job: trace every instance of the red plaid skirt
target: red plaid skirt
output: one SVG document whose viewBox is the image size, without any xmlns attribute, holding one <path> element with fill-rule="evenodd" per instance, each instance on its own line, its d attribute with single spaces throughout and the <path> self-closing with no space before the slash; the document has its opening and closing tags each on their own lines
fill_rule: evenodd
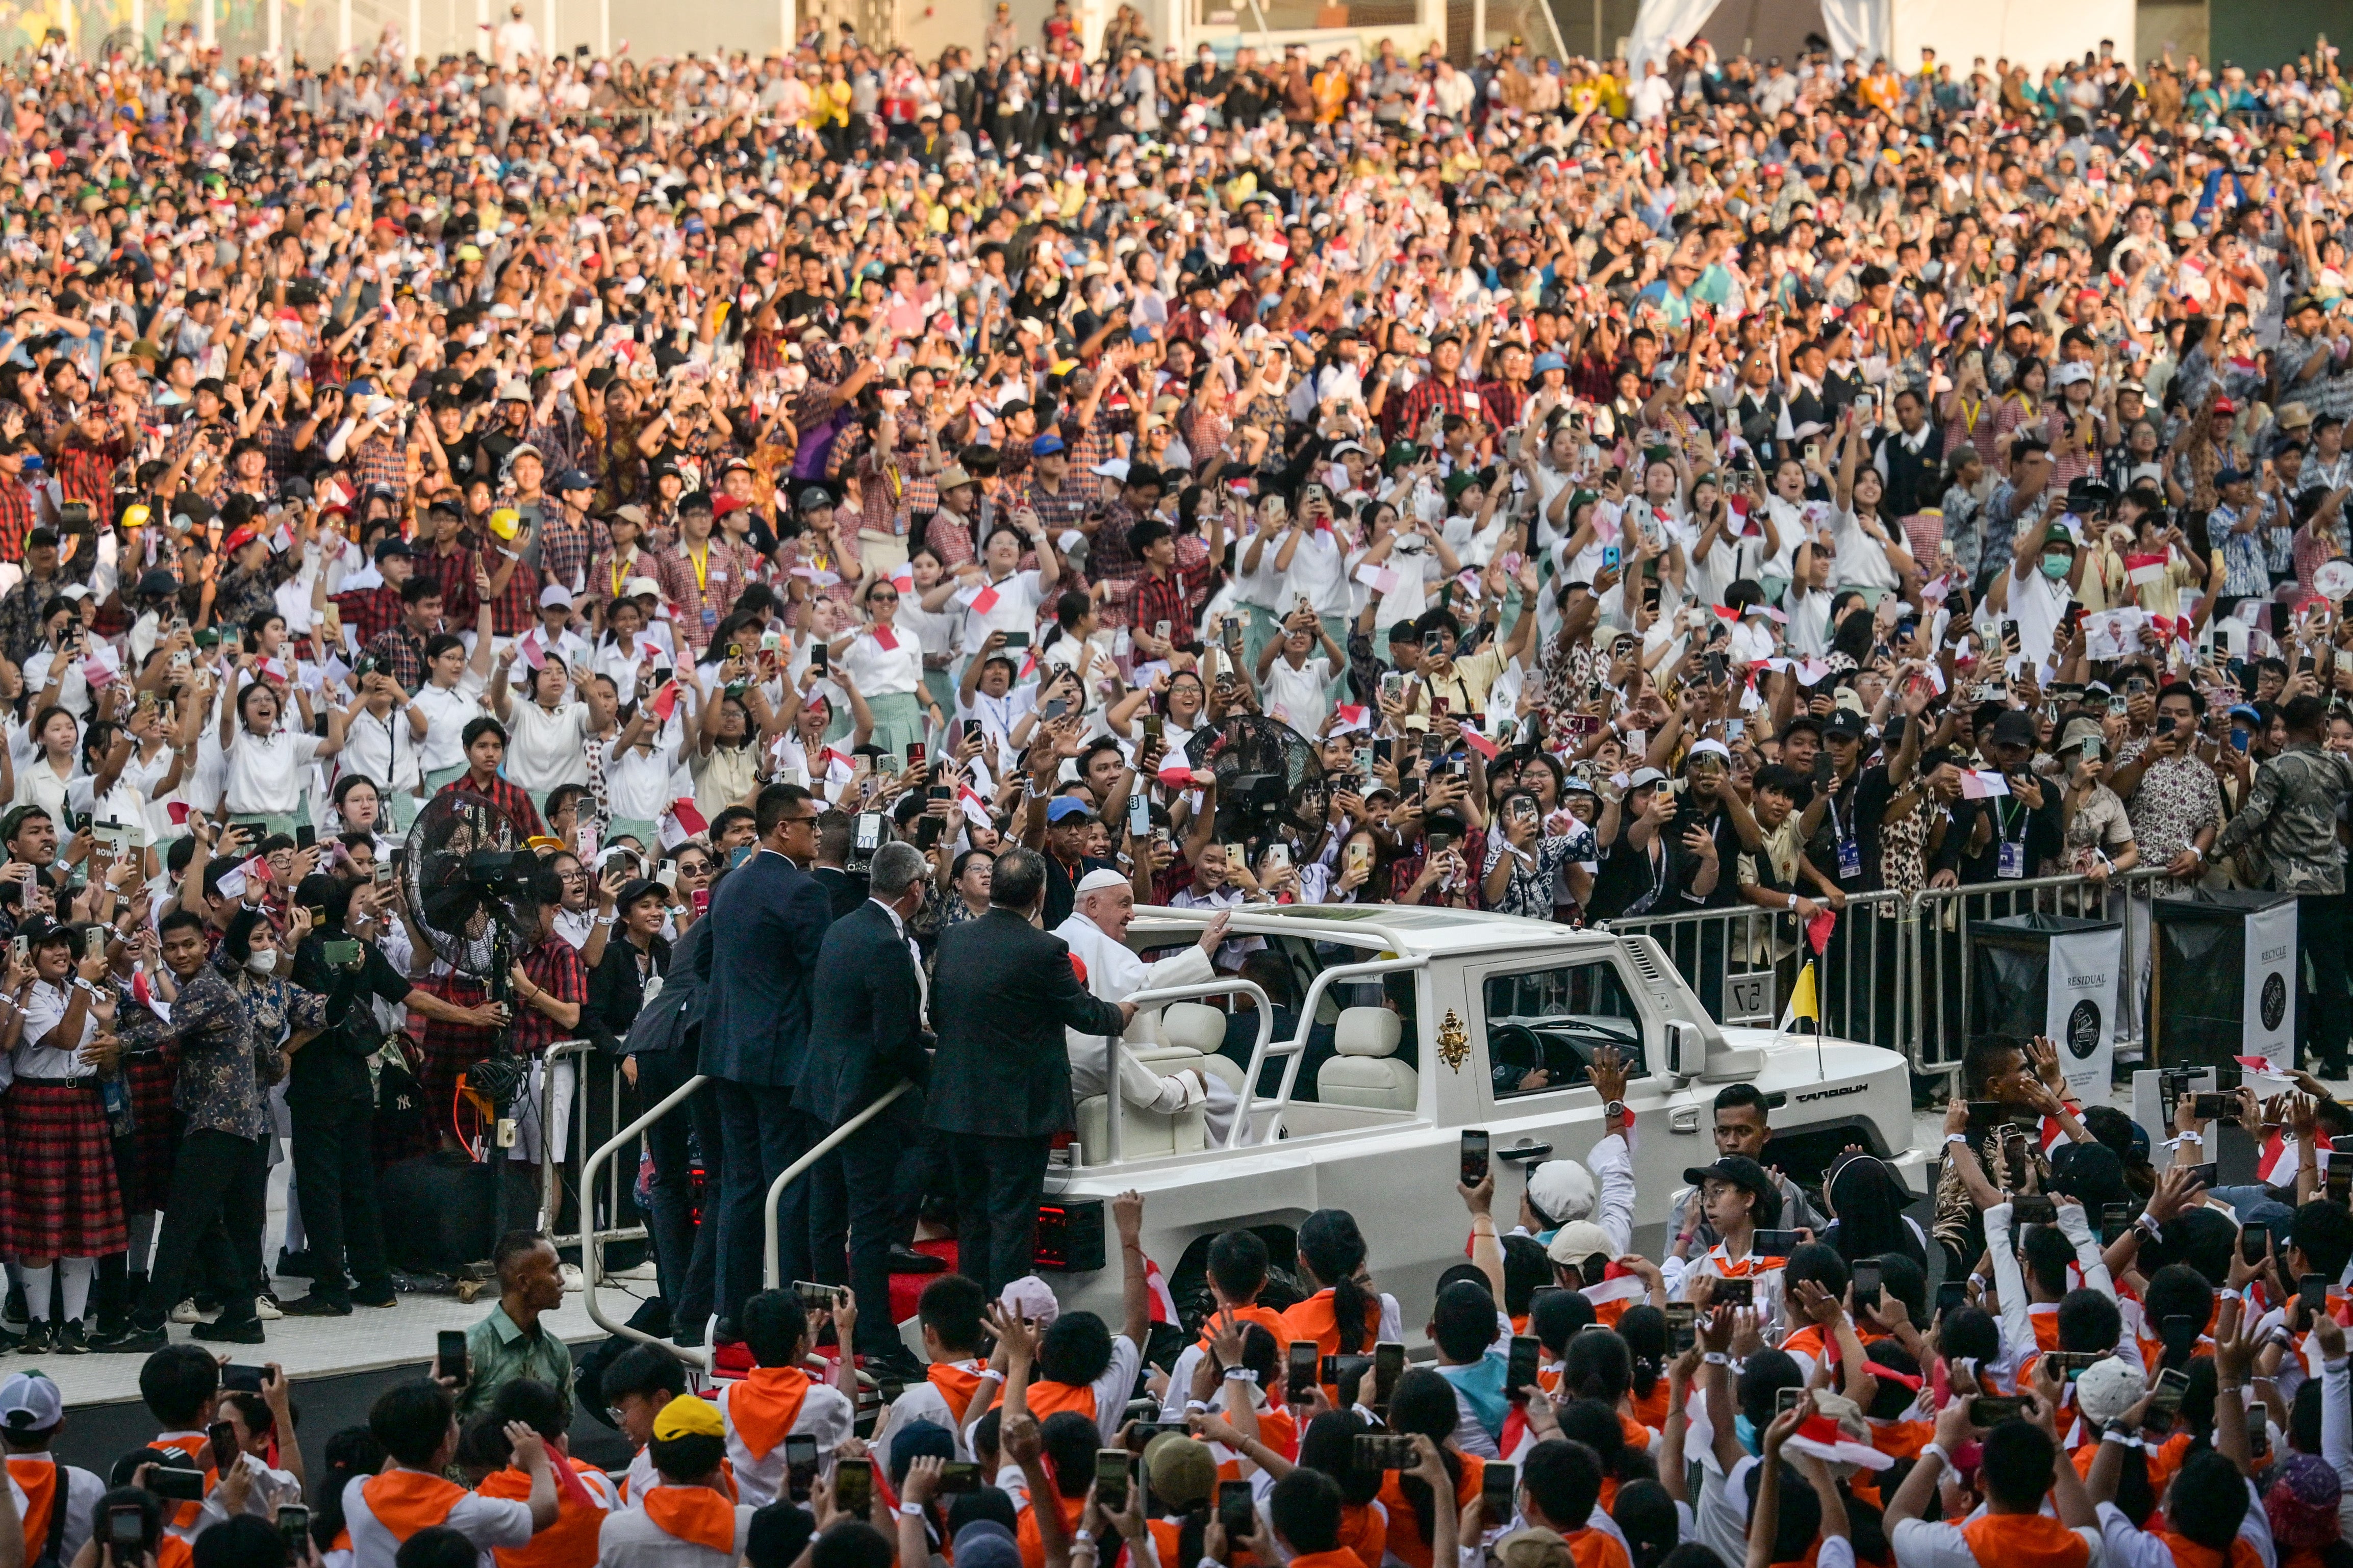
<svg viewBox="0 0 2353 1568">
<path fill-rule="evenodd" d="M 158 1212 L 165 1206 L 171 1177 L 179 1144 L 172 1100 L 179 1068 L 180 1052 L 177 1037 L 170 1037 L 158 1052 L 129 1055 L 123 1058 L 124 1078 L 132 1100 L 134 1131 L 116 1142 L 117 1170 L 125 1213 Z"/>
<path fill-rule="evenodd" d="M 421 1081 L 427 1122 L 437 1139 L 452 1131 L 452 1109 L 459 1076 L 493 1052 L 493 1030 L 428 1020 L 421 1041 L 426 1058 Z M 457 1007 L 480 1006 L 488 995 L 484 985 L 469 976 L 441 975 L 420 981 L 419 985 Z"/>
<path fill-rule="evenodd" d="M 110 1129 L 98 1091 L 93 1089 L 37 1086 L 18 1081 L 5 1094 L 7 1180 L 0 1194 L 0 1248 L 19 1258 L 97 1258 L 124 1250 L 128 1240 Z"/>
</svg>

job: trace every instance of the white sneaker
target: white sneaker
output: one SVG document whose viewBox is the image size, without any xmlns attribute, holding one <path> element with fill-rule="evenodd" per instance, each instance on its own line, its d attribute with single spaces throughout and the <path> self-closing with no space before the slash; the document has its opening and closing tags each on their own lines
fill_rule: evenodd
<svg viewBox="0 0 2353 1568">
<path fill-rule="evenodd" d="M 265 1321 L 280 1321 L 284 1317 L 284 1313 L 274 1300 L 266 1293 L 256 1297 L 255 1309 L 257 1317 Z"/>
<path fill-rule="evenodd" d="M 575 1265 L 565 1263 L 559 1267 L 564 1289 L 566 1292 L 580 1292 L 585 1290 L 585 1277 L 582 1270 Z"/>
<path fill-rule="evenodd" d="M 174 1323 L 190 1324 L 208 1321 L 197 1309 L 192 1298 L 183 1300 L 174 1307 L 170 1314 L 170 1321 Z"/>
</svg>

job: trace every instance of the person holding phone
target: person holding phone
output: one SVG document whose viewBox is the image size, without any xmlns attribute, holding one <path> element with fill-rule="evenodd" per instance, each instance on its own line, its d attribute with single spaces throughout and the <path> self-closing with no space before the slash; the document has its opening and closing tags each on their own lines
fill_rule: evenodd
<svg viewBox="0 0 2353 1568">
<path fill-rule="evenodd" d="M 558 1487 L 550 1449 L 538 1432 L 522 1421 L 509 1422 L 503 1429 L 515 1467 L 530 1478 L 529 1493 L 520 1500 L 490 1498 L 466 1489 L 445 1477 L 458 1449 L 459 1426 L 448 1391 L 430 1380 L 419 1379 L 393 1386 L 378 1396 L 369 1410 L 368 1427 L 390 1458 L 381 1472 L 351 1479 L 342 1500 L 353 1568 L 395 1568 L 401 1545 L 418 1530 L 433 1525 L 457 1531 L 485 1556 L 494 1549 L 523 1546 L 558 1518 Z"/>
<path fill-rule="evenodd" d="M 817 1383 L 800 1366 L 809 1338 L 809 1315 L 798 1296 L 789 1289 L 768 1289 L 751 1297 L 740 1310 L 739 1321 L 754 1365 L 745 1377 L 723 1386 L 716 1402 L 739 1500 L 759 1507 L 786 1494 L 786 1439 L 792 1435 L 815 1438 L 822 1477 L 830 1477 L 839 1445 L 852 1436 L 857 1384 L 852 1358 L 841 1358 L 832 1384 Z M 855 1342 L 855 1308 L 838 1305 L 830 1310 L 842 1338 Z"/>
</svg>

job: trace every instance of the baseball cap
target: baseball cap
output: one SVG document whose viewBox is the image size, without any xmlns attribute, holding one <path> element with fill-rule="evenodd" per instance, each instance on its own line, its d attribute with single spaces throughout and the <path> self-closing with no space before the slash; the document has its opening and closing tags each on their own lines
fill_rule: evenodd
<svg viewBox="0 0 2353 1568">
<path fill-rule="evenodd" d="M 1547 1249 L 1549 1259 L 1557 1264 L 1577 1265 L 1596 1255 L 1614 1257 L 1617 1250 L 1606 1231 L 1590 1220 L 1577 1220 L 1563 1226 L 1555 1235 Z"/>
<path fill-rule="evenodd" d="M 373 549 L 373 558 L 379 563 L 391 556 L 414 557 L 415 552 L 406 542 L 395 536 L 387 535 L 379 540 Z"/>
<path fill-rule="evenodd" d="M 573 597 L 570 592 L 559 584 L 550 584 L 543 588 L 538 602 L 542 608 L 555 606 L 569 608 L 573 605 Z"/>
<path fill-rule="evenodd" d="M 1591 1216 L 1598 1189 L 1590 1171 L 1573 1158 L 1543 1162 L 1529 1173 L 1525 1197 L 1539 1217 L 1564 1226 Z"/>
<path fill-rule="evenodd" d="M 1085 803 L 1073 796 L 1060 796 L 1050 803 L 1047 813 L 1050 825 L 1058 824 L 1074 818 L 1092 818 L 1092 811 Z"/>
<path fill-rule="evenodd" d="M 1031 443 L 1031 456 L 1035 458 L 1060 454 L 1065 451 L 1065 445 L 1060 437 L 1050 434 L 1037 437 Z"/>
<path fill-rule="evenodd" d="M 2023 711 L 2013 710 L 2002 713 L 1996 721 L 1990 731 L 1989 743 L 2000 744 L 2034 746 L 2040 739 L 2034 721 Z"/>
<path fill-rule="evenodd" d="M 37 1370 L 14 1374 L 0 1384 L 0 1428 L 14 1434 L 42 1433 L 57 1426 L 63 1416 L 62 1394 L 55 1383 Z"/>
<path fill-rule="evenodd" d="M 576 490 L 593 490 L 596 481 L 583 470 L 573 468 L 563 471 L 558 475 L 554 489 L 559 492 Z"/>
<path fill-rule="evenodd" d="M 1777 1184 L 1757 1162 L 1744 1156 L 1725 1155 L 1707 1166 L 1686 1168 L 1683 1178 L 1695 1187 L 1709 1178 L 1727 1182 L 1756 1194 L 1760 1199 L 1755 1213 L 1757 1220 L 1767 1223 L 1779 1217 L 1780 1197 Z"/>
</svg>

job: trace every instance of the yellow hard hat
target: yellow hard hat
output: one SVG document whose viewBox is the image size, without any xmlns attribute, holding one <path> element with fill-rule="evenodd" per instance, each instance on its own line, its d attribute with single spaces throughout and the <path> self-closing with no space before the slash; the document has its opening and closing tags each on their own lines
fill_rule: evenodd
<svg viewBox="0 0 2353 1568">
<path fill-rule="evenodd" d="M 512 541 L 522 531 L 522 521 L 519 511 L 512 508 L 501 508 L 491 511 L 489 520 L 489 526 L 491 532 L 501 540 Z"/>
<path fill-rule="evenodd" d="M 147 525 L 151 520 L 151 509 L 143 504 L 132 504 L 124 510 L 121 518 L 121 525 L 127 528 L 134 528 Z"/>
</svg>

